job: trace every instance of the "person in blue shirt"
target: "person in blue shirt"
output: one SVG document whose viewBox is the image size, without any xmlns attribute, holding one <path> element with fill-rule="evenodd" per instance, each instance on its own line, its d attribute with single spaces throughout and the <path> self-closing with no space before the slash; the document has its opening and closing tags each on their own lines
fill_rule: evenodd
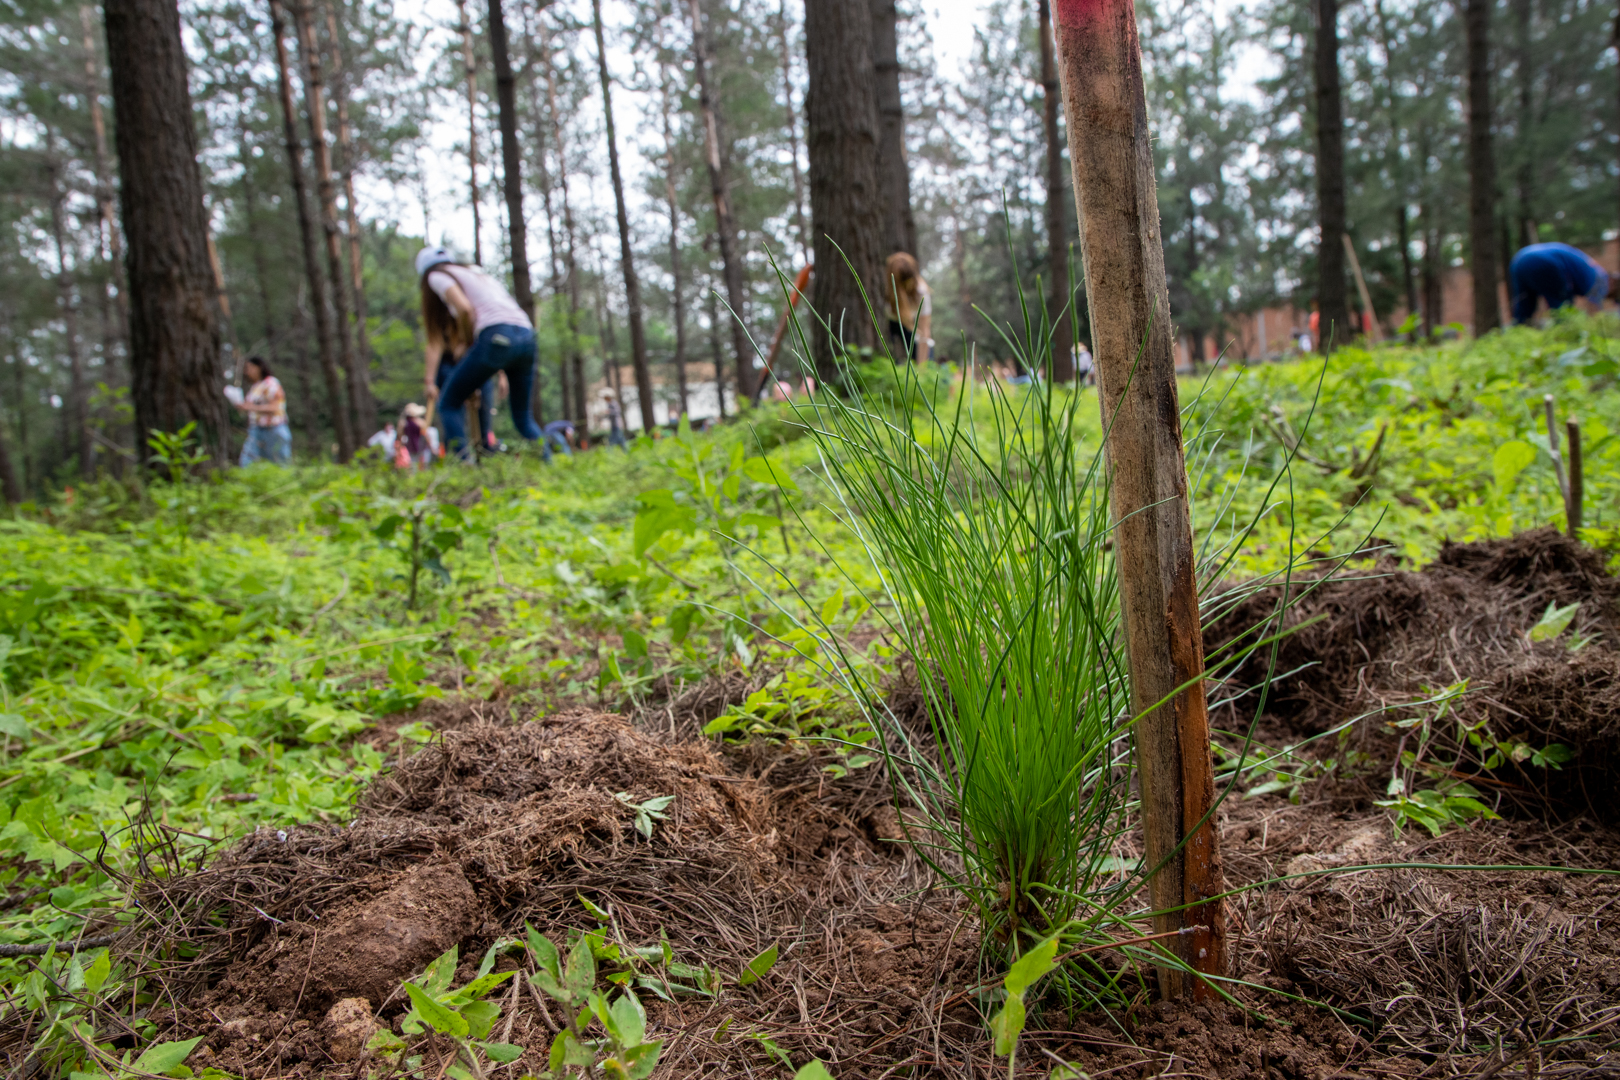
<svg viewBox="0 0 1620 1080">
<path fill-rule="evenodd" d="M 1577 297 L 1583 297 L 1600 308 L 1604 298 L 1616 296 L 1616 285 L 1601 266 L 1579 249 L 1563 243 L 1538 243 L 1521 248 L 1512 259 L 1509 272 L 1513 319 L 1516 324 L 1527 324 L 1535 314 L 1539 299 L 1546 299 L 1549 308 L 1556 309 L 1570 304 Z"/>
</svg>

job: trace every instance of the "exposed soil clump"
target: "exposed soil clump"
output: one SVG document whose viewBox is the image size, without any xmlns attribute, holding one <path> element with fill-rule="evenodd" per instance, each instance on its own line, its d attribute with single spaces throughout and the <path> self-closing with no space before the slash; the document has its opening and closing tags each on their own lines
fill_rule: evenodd
<svg viewBox="0 0 1620 1080">
<path fill-rule="evenodd" d="M 1560 742 L 1575 752 L 1574 761 L 1557 771 L 1511 762 L 1496 778 L 1509 798 L 1534 793 L 1570 812 L 1590 811 L 1607 821 L 1620 820 L 1620 784 L 1614 783 L 1620 763 L 1620 581 L 1606 572 L 1599 555 L 1547 527 L 1502 540 L 1447 545 L 1436 561 L 1418 572 L 1403 570 L 1390 558 L 1370 570 L 1296 581 L 1291 593 L 1298 598 L 1277 624 L 1275 616 L 1284 588 L 1276 585 L 1245 598 L 1205 632 L 1211 655 L 1222 643 L 1254 641 L 1283 629 L 1301 627 L 1278 643 L 1274 670 L 1284 676 L 1269 689 L 1266 714 L 1297 735 L 1322 732 L 1361 713 L 1394 708 L 1387 718 L 1406 718 L 1399 705 L 1425 699 L 1441 688 L 1467 679 L 1470 691 L 1456 708 L 1465 720 L 1488 719 L 1499 740 L 1519 740 L 1538 748 Z M 1551 603 L 1580 605 L 1570 628 L 1557 640 L 1533 642 L 1527 636 Z M 1260 648 L 1230 674 L 1229 693 L 1258 687 L 1273 661 L 1270 648 Z M 1252 694 L 1239 700 L 1223 725 L 1243 730 L 1255 700 Z"/>
</svg>

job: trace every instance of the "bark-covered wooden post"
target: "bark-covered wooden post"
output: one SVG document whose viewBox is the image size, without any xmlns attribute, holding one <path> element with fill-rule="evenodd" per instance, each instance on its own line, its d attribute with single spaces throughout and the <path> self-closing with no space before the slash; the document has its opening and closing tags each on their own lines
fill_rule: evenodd
<svg viewBox="0 0 1620 1080">
<path fill-rule="evenodd" d="M 1179 418 L 1172 332 L 1137 25 L 1131 0 L 1056 0 L 1058 45 L 1073 176 L 1104 423 L 1111 426 L 1108 449 L 1122 601 L 1141 785 L 1147 864 L 1160 867 L 1148 884 L 1152 906 L 1166 912 L 1156 918 L 1157 932 L 1202 925 L 1205 929 L 1171 940 L 1193 967 L 1207 973 L 1224 973 L 1224 904 L 1209 898 L 1222 892 L 1218 837 L 1211 811 L 1214 793 L 1187 481 Z M 1161 966 L 1161 991 L 1167 998 L 1207 990 L 1206 984 Z"/>
</svg>

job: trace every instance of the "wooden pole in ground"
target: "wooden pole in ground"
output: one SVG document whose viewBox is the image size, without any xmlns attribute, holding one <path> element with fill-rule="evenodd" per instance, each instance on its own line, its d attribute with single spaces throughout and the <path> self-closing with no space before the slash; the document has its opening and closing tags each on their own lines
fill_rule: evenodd
<svg viewBox="0 0 1620 1080">
<path fill-rule="evenodd" d="M 1174 370 L 1174 350 L 1137 24 L 1131 0 L 1056 0 L 1057 34 L 1070 150 L 1103 419 L 1110 428 L 1108 452 L 1116 545 L 1132 698 L 1148 867 L 1159 867 L 1148 883 L 1157 932 L 1202 925 L 1205 929 L 1170 940 L 1194 969 L 1218 975 L 1225 970 L 1224 904 L 1209 898 L 1222 892 L 1218 837 L 1211 812 L 1214 790 L 1187 481 Z M 1208 985 L 1166 966 L 1159 969 L 1163 996 L 1208 995 Z"/>
<path fill-rule="evenodd" d="M 1379 343 L 1382 339 L 1381 328 L 1377 319 L 1353 243 L 1349 234 L 1341 234 L 1345 250 L 1350 263 L 1367 323 L 1366 332 L 1372 343 Z"/>
<path fill-rule="evenodd" d="M 1568 489 L 1566 504 L 1567 533 L 1570 538 L 1579 541 L 1578 533 L 1582 525 L 1584 494 L 1584 476 L 1580 430 L 1577 419 L 1572 418 L 1566 421 L 1569 460 Z"/>
</svg>

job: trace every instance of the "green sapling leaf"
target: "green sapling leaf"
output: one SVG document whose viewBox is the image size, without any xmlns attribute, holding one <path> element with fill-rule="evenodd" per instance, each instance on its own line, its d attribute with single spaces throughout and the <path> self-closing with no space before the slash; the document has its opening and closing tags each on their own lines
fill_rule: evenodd
<svg viewBox="0 0 1620 1080">
<path fill-rule="evenodd" d="M 497 1042 L 485 1042 L 479 1044 L 481 1049 L 490 1060 L 501 1063 L 509 1063 L 518 1059 L 525 1052 L 523 1047 L 512 1044 Z"/>
<path fill-rule="evenodd" d="M 771 970 L 778 958 L 779 950 L 777 945 L 773 944 L 765 950 L 749 961 L 737 981 L 738 987 L 746 987 L 756 982 Z"/>
<path fill-rule="evenodd" d="M 794 1080 L 834 1080 L 833 1076 L 824 1064 L 818 1059 L 813 1059 L 795 1073 Z"/>
<path fill-rule="evenodd" d="M 407 981 L 404 985 L 417 1015 L 437 1032 L 459 1038 L 465 1038 L 469 1031 L 468 1022 L 462 1015 L 440 1003 L 437 999 L 415 984 Z"/>
<path fill-rule="evenodd" d="M 148 1048 L 135 1061 L 133 1068 L 145 1072 L 160 1074 L 167 1074 L 180 1066 L 202 1039 L 200 1036 L 189 1040 L 161 1043 Z"/>
</svg>

